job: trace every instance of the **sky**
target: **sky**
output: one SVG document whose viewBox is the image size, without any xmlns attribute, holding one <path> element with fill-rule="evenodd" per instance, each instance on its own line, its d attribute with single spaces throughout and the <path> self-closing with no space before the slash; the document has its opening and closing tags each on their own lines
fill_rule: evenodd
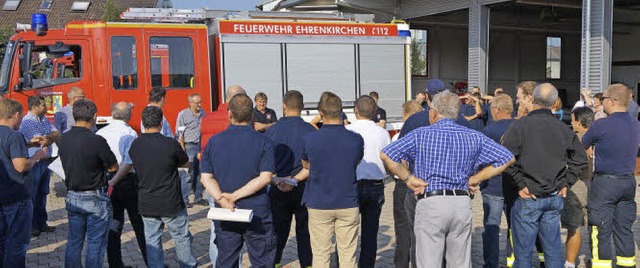
<svg viewBox="0 0 640 268">
<path fill-rule="evenodd" d="M 174 8 L 202 8 L 204 7 L 209 9 L 224 10 L 255 10 L 255 4 L 260 0 L 173 0 L 172 2 Z"/>
</svg>

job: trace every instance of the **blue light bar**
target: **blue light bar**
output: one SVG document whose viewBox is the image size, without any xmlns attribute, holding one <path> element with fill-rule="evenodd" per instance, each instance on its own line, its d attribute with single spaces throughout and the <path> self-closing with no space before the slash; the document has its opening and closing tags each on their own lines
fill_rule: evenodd
<svg viewBox="0 0 640 268">
<path fill-rule="evenodd" d="M 32 13 L 32 17 L 31 26 L 32 30 L 36 32 L 37 35 L 45 35 L 48 30 L 48 24 L 46 14 L 37 13 L 33 14 Z"/>
</svg>

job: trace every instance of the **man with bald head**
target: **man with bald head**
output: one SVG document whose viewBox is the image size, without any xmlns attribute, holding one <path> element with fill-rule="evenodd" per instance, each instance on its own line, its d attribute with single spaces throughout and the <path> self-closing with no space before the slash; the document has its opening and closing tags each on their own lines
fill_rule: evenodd
<svg viewBox="0 0 640 268">
<path fill-rule="evenodd" d="M 612 267 L 614 259 L 618 267 L 636 267 L 634 235 L 631 227 L 636 218 L 636 204 L 635 200 L 636 184 L 634 173 L 636 155 L 638 150 L 638 121 L 627 112 L 631 94 L 629 88 L 621 84 L 613 84 L 606 89 L 602 98 L 602 104 L 608 116 L 593 123 L 582 139 L 583 145 L 595 154 L 594 175 L 589 194 L 588 202 L 588 216 L 591 229 L 592 244 L 593 267 Z M 611 249 L 612 234 L 615 242 L 615 256 Z"/>
<path fill-rule="evenodd" d="M 81 88 L 77 87 L 73 87 L 69 89 L 67 94 L 68 100 L 68 104 L 57 111 L 54 115 L 54 126 L 62 133 L 66 132 L 71 129 L 71 127 L 75 125 L 75 122 L 72 115 L 73 109 L 72 109 L 74 101 L 80 100 L 85 98 L 85 94 Z"/>
<path fill-rule="evenodd" d="M 513 267 L 531 267 L 532 253 L 537 237 L 540 241 L 544 252 L 545 263 L 547 267 L 563 267 L 562 247 L 560 236 L 560 220 L 567 188 L 574 184 L 587 166 L 587 160 L 585 151 L 577 136 L 567 125 L 557 120 L 552 114 L 550 109 L 558 97 L 558 91 L 552 84 L 547 83 L 537 85 L 534 89 L 532 96 L 531 111 L 525 116 L 514 122 L 504 135 L 502 141 L 503 145 L 512 152 L 517 162 L 508 168 L 506 172 L 509 176 L 502 179 L 514 181 L 518 191 L 518 196 L 511 210 L 511 223 L 515 259 Z"/>
<path fill-rule="evenodd" d="M 113 219 L 109 228 L 107 251 L 108 262 L 110 267 L 125 267 L 122 261 L 121 246 L 121 238 L 124 222 L 124 211 L 127 210 L 129 218 L 137 239 L 140 250 L 146 263 L 146 257 L 144 229 L 142 218 L 138 210 L 138 194 L 137 192 L 138 180 L 129 155 L 129 150 L 133 141 L 138 137 L 136 131 L 131 128 L 128 123 L 131 117 L 132 105 L 126 102 L 119 102 L 113 104 L 111 108 L 111 114 L 113 121 L 108 125 L 100 129 L 96 134 L 104 138 L 115 156 L 119 164 L 119 169 L 115 174 L 111 174 L 108 182 L 111 192 L 111 201 L 113 209 Z"/>
</svg>

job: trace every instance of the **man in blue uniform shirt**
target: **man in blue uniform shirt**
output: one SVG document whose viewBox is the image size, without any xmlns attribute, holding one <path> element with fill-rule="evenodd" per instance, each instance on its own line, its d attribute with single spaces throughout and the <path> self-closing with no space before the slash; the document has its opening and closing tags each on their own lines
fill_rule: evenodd
<svg viewBox="0 0 640 268">
<path fill-rule="evenodd" d="M 356 256 L 358 229 L 360 221 L 356 175 L 356 169 L 363 156 L 364 146 L 363 138 L 359 135 L 346 129 L 339 118 L 342 111 L 342 100 L 332 92 L 324 92 L 318 106 L 318 110 L 324 124 L 320 130 L 309 134 L 304 137 L 304 147 L 302 157 L 303 167 L 309 171 L 309 177 L 303 197 L 303 202 L 307 206 L 309 215 L 309 229 L 313 254 L 313 267 L 328 267 L 332 245 L 332 237 L 335 232 L 340 267 L 357 267 Z M 296 180 L 300 181 L 306 179 L 295 176 Z"/>
<path fill-rule="evenodd" d="M 273 229 L 270 203 L 266 188 L 271 181 L 274 170 L 274 149 L 271 140 L 267 137 L 254 130 L 250 123 L 253 106 L 251 99 L 243 93 L 232 97 L 230 101 L 228 114 L 231 124 L 226 130 L 212 137 L 208 142 L 202 155 L 201 168 L 201 180 L 208 193 L 220 207 L 233 210 L 234 208 L 249 209 L 253 210 L 253 217 L 251 223 L 241 223 L 225 221 L 214 221 L 218 255 L 216 267 L 237 267 L 243 243 L 247 245 L 247 249 L 252 267 L 273 267 L 275 263 L 276 244 Z"/>
<path fill-rule="evenodd" d="M 631 92 L 627 87 L 621 84 L 615 84 L 608 87 L 605 91 L 602 98 L 602 104 L 608 117 L 595 121 L 582 139 L 584 146 L 595 152 L 594 178 L 591 184 L 588 200 L 588 216 L 591 229 L 592 246 L 597 245 L 592 249 L 593 267 L 611 267 L 614 259 L 614 254 L 611 250 L 612 235 L 614 235 L 616 263 L 616 267 L 636 267 L 634 236 L 632 226 L 636 218 L 636 183 L 634 175 L 635 160 L 638 149 L 638 121 L 627 113 L 627 107 L 630 101 Z"/>
<path fill-rule="evenodd" d="M 303 96 L 299 91 L 289 91 L 284 95 L 283 102 L 284 116 L 264 133 L 274 142 L 275 156 L 275 168 L 277 177 L 306 177 L 309 173 L 302 168 L 301 159 L 303 147 L 302 139 L 306 134 L 316 131 L 314 127 L 304 121 L 300 116 L 304 107 Z M 312 265 L 312 257 L 309 234 L 307 209 L 302 203 L 302 197 L 306 184 L 302 182 L 296 187 L 283 183 L 271 187 L 269 193 L 277 242 L 277 247 L 275 261 L 278 267 L 289 235 L 292 218 L 295 214 L 296 228 L 296 233 L 298 256 L 301 267 L 308 267 Z"/>
</svg>

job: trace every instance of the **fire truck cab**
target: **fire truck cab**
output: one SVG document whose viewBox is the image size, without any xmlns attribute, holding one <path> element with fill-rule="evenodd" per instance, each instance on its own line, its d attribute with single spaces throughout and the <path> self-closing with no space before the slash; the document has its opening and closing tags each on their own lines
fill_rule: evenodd
<svg viewBox="0 0 640 268">
<path fill-rule="evenodd" d="M 133 114 L 130 124 L 139 131 L 140 114 L 148 101 L 148 93 L 154 86 L 167 88 L 166 103 L 163 110 L 168 121 L 174 129 L 178 112 L 188 106 L 187 97 L 192 93 L 200 93 L 204 111 L 214 111 L 224 100 L 224 88 L 234 84 L 242 85 L 250 96 L 262 91 L 268 95 L 270 107 L 282 116 L 281 99 L 288 90 L 299 90 L 305 95 L 306 117 L 314 117 L 318 97 L 324 91 L 333 91 L 342 97 L 345 110 L 350 115 L 356 98 L 371 91 L 377 91 L 380 96 L 380 106 L 387 109 L 388 117 L 400 119 L 400 105 L 409 98 L 410 78 L 408 29 L 394 24 L 359 23 L 352 19 L 304 14 L 305 19 L 278 16 L 270 17 L 264 12 L 248 14 L 239 19 L 237 14 L 225 11 L 142 9 L 132 9 L 122 14 L 123 19 L 163 18 L 152 12 L 200 14 L 198 23 L 183 23 L 195 21 L 192 16 L 175 23 L 72 21 L 62 29 L 46 30 L 46 20 L 32 23 L 32 30 L 20 31 L 8 41 L 0 72 L 0 94 L 25 104 L 28 97 L 34 94 L 44 96 L 48 106 L 47 114 L 51 116 L 68 102 L 67 93 L 74 86 L 84 90 L 86 97 L 94 101 L 98 107 L 98 124 L 108 124 L 110 120 L 110 104 L 120 101 L 133 103 Z M 399 124 L 387 124 L 390 130 L 399 129 Z M 172 21 L 177 16 L 165 16 Z"/>
</svg>

